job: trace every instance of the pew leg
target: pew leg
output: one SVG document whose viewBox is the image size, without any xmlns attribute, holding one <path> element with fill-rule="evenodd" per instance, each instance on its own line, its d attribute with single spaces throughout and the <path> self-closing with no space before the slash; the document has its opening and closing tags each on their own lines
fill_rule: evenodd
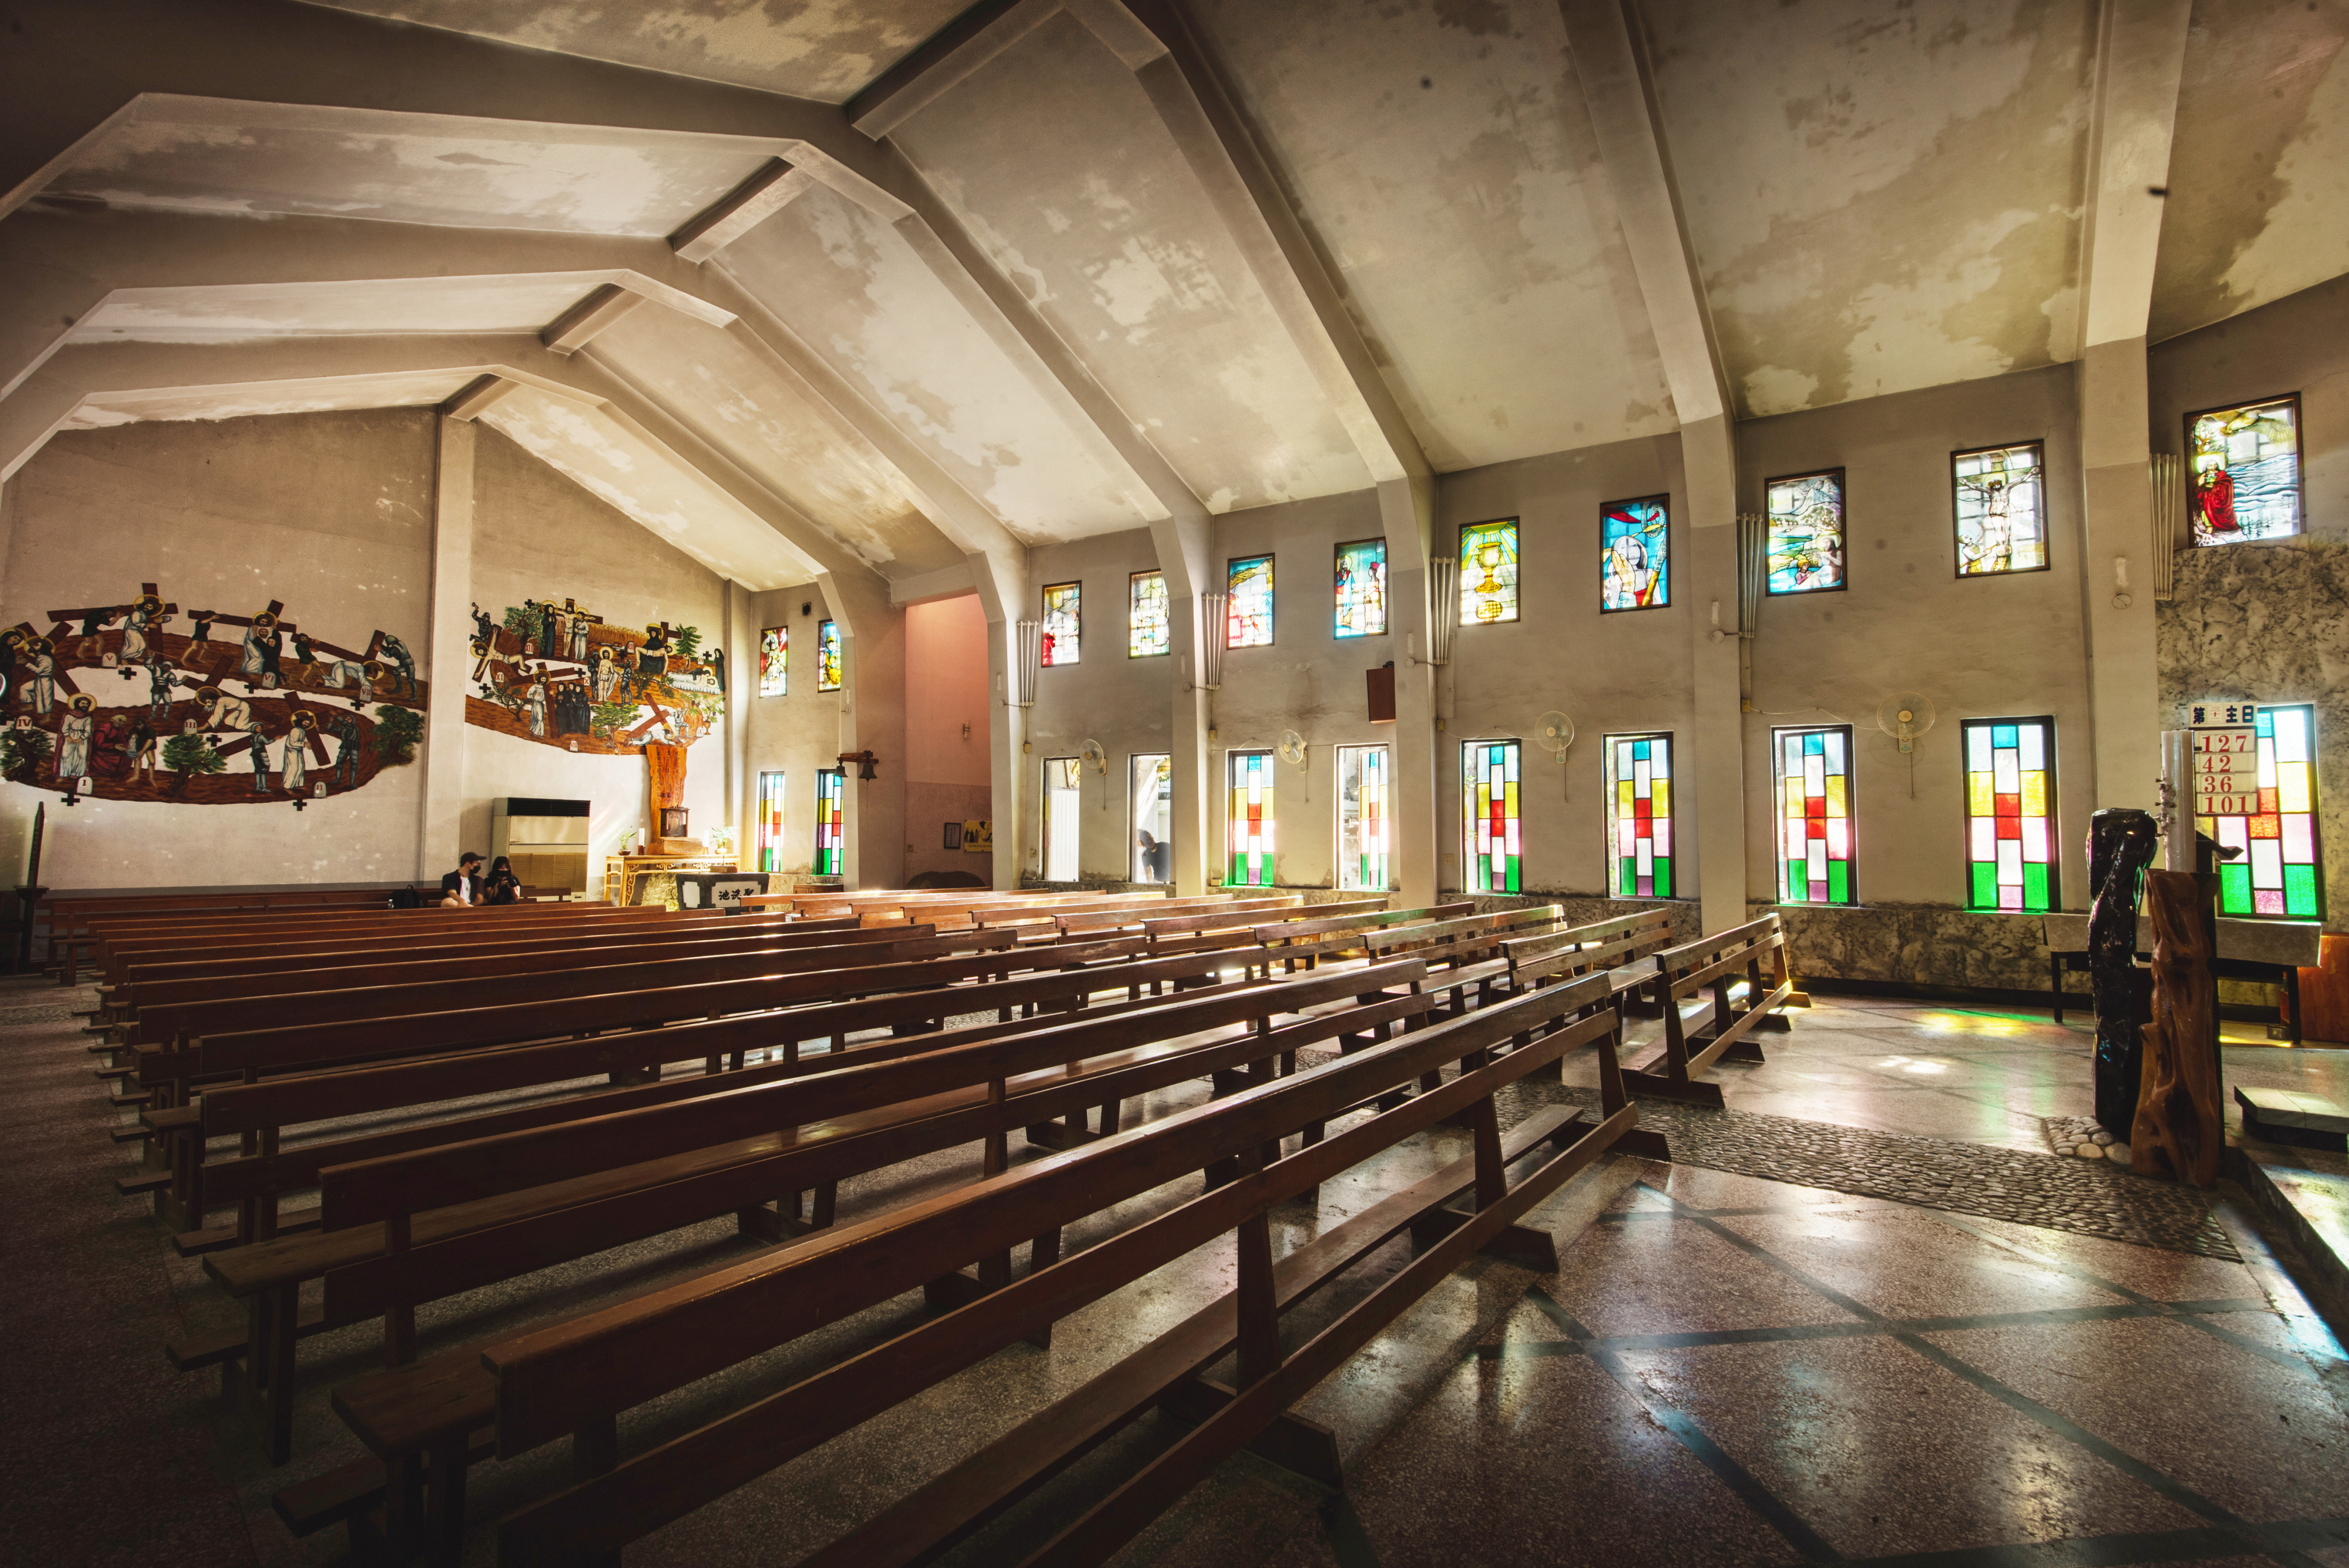
<svg viewBox="0 0 2349 1568">
<path fill-rule="evenodd" d="M 272 1468 L 286 1464 L 291 1459 L 293 1429 L 293 1398 L 299 1307 L 297 1285 L 291 1285 L 271 1292 L 271 1306 L 266 1315 L 269 1328 L 268 1380 L 264 1397 L 265 1444 Z"/>
<path fill-rule="evenodd" d="M 394 1560 L 403 1560 L 415 1554 L 425 1544 L 427 1511 L 425 1498 L 425 1460 L 422 1455 L 405 1454 L 386 1460 L 385 1534 Z"/>
<path fill-rule="evenodd" d="M 425 1544 L 426 1561 L 434 1568 L 455 1568 L 460 1560 L 464 1523 L 468 1441 L 462 1433 L 436 1444 L 429 1453 L 426 1500 Z"/>
<path fill-rule="evenodd" d="M 1336 1437 L 1332 1429 L 1286 1410 L 1246 1446 L 1250 1452 L 1331 1490 L 1342 1490 L 1345 1482 Z M 1174 1386 L 1159 1407 L 1177 1419 L 1193 1424 L 1206 1420 L 1237 1395 L 1229 1385 L 1194 1377 Z"/>
<path fill-rule="evenodd" d="M 811 1210 L 810 1225 L 812 1229 L 823 1229 L 832 1226 L 835 1220 L 837 1194 L 837 1181 L 825 1181 L 815 1189 Z"/>
<path fill-rule="evenodd" d="M 416 1332 L 414 1305 L 403 1303 L 388 1307 L 384 1317 L 384 1355 L 386 1367 L 394 1368 L 408 1365 L 416 1359 Z"/>
</svg>

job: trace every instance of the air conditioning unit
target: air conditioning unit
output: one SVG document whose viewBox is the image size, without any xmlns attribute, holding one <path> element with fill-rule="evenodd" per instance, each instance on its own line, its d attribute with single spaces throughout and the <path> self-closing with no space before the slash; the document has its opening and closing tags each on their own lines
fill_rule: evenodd
<svg viewBox="0 0 2349 1568">
<path fill-rule="evenodd" d="M 589 801 L 520 797 L 497 799 L 493 803 L 492 854 L 509 856 L 517 879 L 527 888 L 562 890 L 567 896 L 584 894 L 588 886 L 591 808 Z"/>
</svg>

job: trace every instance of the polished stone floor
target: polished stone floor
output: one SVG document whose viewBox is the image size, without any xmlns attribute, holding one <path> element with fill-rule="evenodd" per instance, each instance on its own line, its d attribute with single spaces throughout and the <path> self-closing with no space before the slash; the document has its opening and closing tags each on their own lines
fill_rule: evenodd
<svg viewBox="0 0 2349 1568">
<path fill-rule="evenodd" d="M 2261 1562 L 2349 1568 L 2349 1360 L 2284 1273 L 2244 1204 L 2223 1191 L 2205 1215 L 2224 1256 L 1695 1164 L 1617 1158 L 1583 1176 L 1529 1216 L 1562 1239 L 1553 1275 L 1483 1259 L 1455 1273 L 1299 1408 L 1336 1432 L 1349 1482 L 1340 1493 L 1245 1455 L 1222 1466 L 1117 1560 L 1131 1564 L 1908 1563 L 1936 1568 Z M 223 1320 L 225 1303 L 109 1179 L 129 1168 L 61 992 L 0 981 L 0 1037 L 22 1088 L 0 1103 L 0 1164 L 16 1201 L 0 1208 L 0 1325 L 11 1351 L 0 1367 L 0 1563 L 322 1563 L 346 1560 L 338 1534 L 291 1541 L 268 1510 L 273 1490 L 357 1451 L 325 1405 L 327 1388 L 373 1364 L 366 1326 L 305 1343 L 296 1461 L 271 1473 L 211 1375 L 171 1375 L 160 1341 Z M 2038 1119 L 2086 1113 L 2087 1030 L 2024 1013 L 1823 998 L 1754 1066 L 1723 1070 L 1731 1112 L 1808 1125 L 1823 1149 L 1866 1132 L 1873 1158 L 1929 1163 L 1953 1144 L 2054 1167 Z M 1019 1346 L 631 1549 L 634 1565 L 791 1563 L 1230 1286 L 1229 1249 L 1206 1249 L 1061 1324 L 1048 1352 Z M 421 1322 L 425 1353 L 745 1254 L 723 1222 L 440 1305 Z M 643 1411 L 623 1428 L 630 1451 L 904 1328 L 921 1307 L 893 1302 Z M 1181 1429 L 1151 1416 L 960 1548 L 957 1563 L 1015 1562 Z M 1445 1130 L 1275 1213 L 1278 1244 L 1289 1248 L 1464 1150 L 1464 1134 Z M 2349 1098 L 2349 1054 L 2246 1046 L 2227 1051 L 2229 1078 Z M 492 1521 L 551 1481 L 562 1457 L 549 1452 L 479 1473 L 466 1562 L 494 1562 Z M 959 1150 L 844 1189 L 844 1218 L 969 1178 L 975 1160 Z M 1339 1312 L 1409 1257 L 1401 1241 L 1310 1310 Z M 1154 1209 L 1140 1201 L 1069 1239 L 1078 1248 Z M 1144 1108 L 1161 1115 L 1205 1094 L 1187 1085 Z"/>
</svg>

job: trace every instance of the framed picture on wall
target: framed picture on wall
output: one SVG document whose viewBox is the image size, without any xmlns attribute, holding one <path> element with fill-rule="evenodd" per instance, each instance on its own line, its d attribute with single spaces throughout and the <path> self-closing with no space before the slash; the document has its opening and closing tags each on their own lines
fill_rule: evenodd
<svg viewBox="0 0 2349 1568">
<path fill-rule="evenodd" d="M 957 821 L 946 821 L 943 826 L 943 849 L 949 851 L 959 851 L 963 846 L 964 823 Z"/>
</svg>

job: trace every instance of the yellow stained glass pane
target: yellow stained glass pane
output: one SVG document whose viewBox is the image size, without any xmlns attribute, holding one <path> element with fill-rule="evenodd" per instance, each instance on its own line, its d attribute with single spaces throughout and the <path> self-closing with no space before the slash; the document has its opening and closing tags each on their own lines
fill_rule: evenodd
<svg viewBox="0 0 2349 1568">
<path fill-rule="evenodd" d="M 1651 780 L 1651 813 L 1657 820 L 1670 817 L 1670 784 L 1668 779 L 1659 778 Z"/>
<path fill-rule="evenodd" d="M 1968 774 L 1968 811 L 1970 816 L 1985 817 L 1993 815 L 1993 777 L 1990 772 L 1975 771 Z"/>
<path fill-rule="evenodd" d="M 1513 820 L 1518 816 L 1518 785 L 1514 782 L 1505 784 L 1504 804 L 1506 816 Z"/>
<path fill-rule="evenodd" d="M 1785 815 L 1791 819 L 1799 819 L 1805 815 L 1805 787 L 1801 778 L 1791 778 L 1785 780 Z"/>
<path fill-rule="evenodd" d="M 2216 838 L 2216 818 L 2211 816 L 2197 816 L 2194 820 L 2196 831 L 2206 836 Z"/>
<path fill-rule="evenodd" d="M 2045 770 L 2026 770 L 2021 774 L 2021 809 L 2025 817 L 2045 817 L 2048 812 L 2048 795 Z"/>
<path fill-rule="evenodd" d="M 1630 814 L 1635 799 L 1635 784 L 1630 779 L 1619 779 L 1617 786 L 1617 804 L 1621 813 Z"/>
<path fill-rule="evenodd" d="M 2277 764 L 2276 770 L 2279 810 L 2285 812 L 2304 812 L 2310 810 L 2308 774 L 2309 764 L 2302 762 Z"/>
<path fill-rule="evenodd" d="M 1847 817 L 1847 799 L 1846 779 L 1839 775 L 1831 775 L 1825 779 L 1826 816 L 1831 819 Z"/>
</svg>

